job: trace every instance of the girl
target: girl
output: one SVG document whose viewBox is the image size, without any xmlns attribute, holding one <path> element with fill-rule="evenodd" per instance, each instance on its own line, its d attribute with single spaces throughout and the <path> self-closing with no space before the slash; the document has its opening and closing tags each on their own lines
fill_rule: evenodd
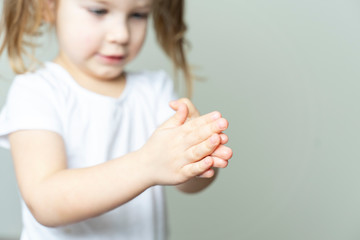
<svg viewBox="0 0 360 240">
<path fill-rule="evenodd" d="M 201 116 L 189 100 L 185 99 L 169 102 L 174 99 L 171 80 L 162 72 L 125 72 L 125 65 L 136 57 L 144 42 L 149 14 L 153 16 L 158 39 L 163 48 L 190 83 L 191 76 L 183 50 L 185 26 L 183 22 L 183 0 L 4 0 L 3 11 L 3 38 L 1 52 L 6 49 L 13 69 L 18 75 L 10 88 L 6 103 L 0 115 L 0 145 L 11 149 L 22 201 L 23 229 L 21 239 L 166 239 L 166 215 L 164 206 L 163 185 L 175 185 L 183 192 L 197 192 L 208 186 L 215 176 L 214 168 L 225 168 L 233 152 L 225 145 L 228 139 L 223 132 L 229 124 L 217 111 Z M 46 62 L 34 71 L 29 71 L 34 68 L 25 64 L 24 55 L 28 55 L 25 48 L 31 45 L 32 38 L 39 36 L 39 30 L 43 22 L 55 26 L 59 47 L 58 56 L 51 62 Z M 173 115 L 171 108 L 176 111 Z"/>
</svg>

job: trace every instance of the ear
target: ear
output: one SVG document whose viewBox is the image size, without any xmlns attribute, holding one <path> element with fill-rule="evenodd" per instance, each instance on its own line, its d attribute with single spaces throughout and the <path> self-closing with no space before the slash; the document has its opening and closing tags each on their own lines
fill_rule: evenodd
<svg viewBox="0 0 360 240">
<path fill-rule="evenodd" d="M 46 23 L 50 23 L 51 24 L 55 22 L 56 10 L 56 0 L 44 0 L 43 15 L 43 19 Z"/>
</svg>

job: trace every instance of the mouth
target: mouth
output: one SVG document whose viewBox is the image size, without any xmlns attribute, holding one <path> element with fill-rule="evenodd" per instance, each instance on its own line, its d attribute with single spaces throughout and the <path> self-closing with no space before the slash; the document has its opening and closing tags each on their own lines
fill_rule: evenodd
<svg viewBox="0 0 360 240">
<path fill-rule="evenodd" d="M 126 57 L 119 55 L 120 56 L 113 55 L 115 56 L 103 56 L 106 58 L 116 60 L 120 60 L 125 58 Z"/>
<path fill-rule="evenodd" d="M 120 63 L 124 61 L 126 57 L 125 55 L 110 55 L 98 54 L 99 57 L 101 61 L 103 61 L 105 63 L 111 64 L 115 64 Z"/>
</svg>

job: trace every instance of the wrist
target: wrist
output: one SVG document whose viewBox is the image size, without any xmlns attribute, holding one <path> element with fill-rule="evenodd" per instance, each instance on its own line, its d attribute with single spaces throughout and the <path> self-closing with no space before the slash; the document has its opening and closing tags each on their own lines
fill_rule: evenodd
<svg viewBox="0 0 360 240">
<path fill-rule="evenodd" d="M 146 184 L 147 188 L 154 186 L 158 184 L 156 180 L 156 173 L 155 173 L 153 164 L 151 164 L 151 162 L 155 162 L 151 160 L 151 154 L 150 154 L 143 148 L 140 149 L 132 153 L 133 155 L 134 153 L 137 164 L 137 167 L 135 168 L 139 169 L 138 174 L 139 172 L 139 178 Z"/>
</svg>

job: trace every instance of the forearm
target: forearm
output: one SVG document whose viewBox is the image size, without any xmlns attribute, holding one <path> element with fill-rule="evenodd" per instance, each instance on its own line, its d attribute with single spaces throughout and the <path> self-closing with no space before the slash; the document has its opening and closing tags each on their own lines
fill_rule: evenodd
<svg viewBox="0 0 360 240">
<path fill-rule="evenodd" d="M 214 169 L 215 173 L 214 176 L 210 178 L 201 178 L 197 177 L 193 178 L 186 182 L 178 185 L 175 187 L 182 192 L 187 193 L 196 193 L 201 191 L 208 187 L 215 179 L 218 174 L 218 169 L 216 168 Z"/>
<path fill-rule="evenodd" d="M 139 163 L 136 152 L 127 155 L 121 158 L 112 160 L 96 166 L 82 169 L 70 169 L 62 170 L 48 177 L 40 183 L 33 190 L 28 200 L 28 205 L 36 218 L 41 223 L 48 226 L 57 226 L 80 221 L 89 218 L 94 217 L 113 209 L 127 202 L 135 197 L 151 186 L 150 181 L 144 173 L 143 168 Z"/>
<path fill-rule="evenodd" d="M 42 224 L 48 226 L 57 226 L 76 222 L 100 215 L 127 202 L 141 193 L 148 188 L 155 185 L 175 185 L 186 182 L 196 176 L 203 175 L 210 178 L 206 173 L 211 167 L 223 167 L 213 160 L 217 158 L 228 160 L 220 154 L 213 156 L 211 162 L 206 156 L 219 150 L 220 139 L 219 134 L 227 128 L 227 121 L 216 112 L 208 114 L 185 123 L 188 114 L 186 106 L 182 106 L 175 115 L 158 128 L 140 150 L 96 166 L 82 169 L 67 169 L 67 158 L 65 144 L 62 137 L 56 133 L 42 130 L 20 131 L 14 132 L 9 136 L 14 164 L 20 190 L 25 202 L 36 219 Z M 199 191 L 208 185 L 212 180 L 195 179 L 180 187 L 183 191 L 192 192 Z"/>
</svg>

